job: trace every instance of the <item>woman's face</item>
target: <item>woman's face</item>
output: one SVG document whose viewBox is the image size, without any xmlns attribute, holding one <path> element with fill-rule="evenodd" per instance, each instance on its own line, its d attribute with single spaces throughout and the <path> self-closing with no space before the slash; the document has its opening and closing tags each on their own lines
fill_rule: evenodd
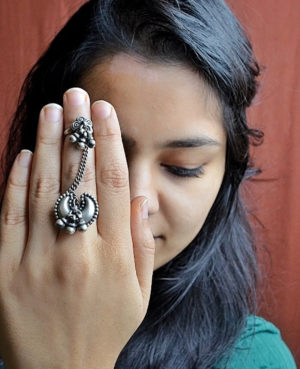
<svg viewBox="0 0 300 369">
<path fill-rule="evenodd" d="M 88 92 L 92 103 L 100 99 L 107 101 L 114 106 L 119 120 L 129 172 L 131 200 L 138 196 L 146 196 L 149 201 L 149 223 L 154 236 L 162 236 L 155 240 L 156 246 L 154 270 L 165 264 L 181 252 L 195 237 L 203 225 L 218 193 L 223 177 L 225 168 L 226 134 L 223 126 L 220 107 L 214 92 L 205 84 L 195 72 L 183 66 L 175 66 L 156 64 L 146 64 L 132 56 L 122 54 L 118 54 L 96 66 L 85 75 L 80 86 Z M 185 177 L 175 173 L 172 167 L 184 168 L 188 171 L 194 168 L 197 176 Z"/>
</svg>

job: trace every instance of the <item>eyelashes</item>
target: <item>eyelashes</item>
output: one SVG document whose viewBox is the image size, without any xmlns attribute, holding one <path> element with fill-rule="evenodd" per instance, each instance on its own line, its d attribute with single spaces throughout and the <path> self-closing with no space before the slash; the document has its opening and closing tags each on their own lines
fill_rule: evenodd
<svg viewBox="0 0 300 369">
<path fill-rule="evenodd" d="M 198 178 L 204 175 L 204 165 L 201 165 L 200 167 L 189 169 L 181 167 L 174 166 L 163 164 L 159 164 L 163 167 L 165 167 L 167 171 L 175 176 L 179 177 L 188 178 Z M 130 162 L 130 158 L 127 152 L 126 151 L 126 156 L 128 167 Z"/>
<path fill-rule="evenodd" d="M 190 169 L 179 167 L 166 165 L 164 164 L 160 164 L 164 167 L 166 167 L 169 172 L 177 176 L 182 177 L 200 177 L 204 174 L 204 170 L 203 166 L 201 166 L 197 168 Z"/>
</svg>

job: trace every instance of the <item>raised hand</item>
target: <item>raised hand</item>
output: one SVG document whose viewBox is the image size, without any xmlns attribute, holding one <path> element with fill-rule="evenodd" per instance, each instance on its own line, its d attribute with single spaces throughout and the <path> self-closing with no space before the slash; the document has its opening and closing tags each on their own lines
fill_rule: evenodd
<svg viewBox="0 0 300 369">
<path fill-rule="evenodd" d="M 73 88 L 65 92 L 63 107 L 56 104 L 47 104 L 40 112 L 35 153 L 23 151 L 17 156 L 10 174 L 1 211 L 0 232 L 0 351 L 7 368 L 29 369 L 72 368 L 106 369 L 113 368 L 119 354 L 142 321 L 148 308 L 154 263 L 155 243 L 147 219 L 142 218 L 141 205 L 146 198 L 138 197 L 130 201 L 129 175 L 116 112 L 110 104 L 102 101 L 95 101 L 91 108 L 88 94 L 83 89 Z M 92 120 L 96 145 L 94 149 L 89 150 L 84 176 L 76 192 L 79 198 L 81 193 L 87 192 L 95 196 L 99 204 L 99 217 L 89 226 L 86 232 L 76 231 L 72 236 L 56 227 L 53 209 L 57 199 L 72 183 L 78 171 L 82 152 L 67 138 L 62 141 L 63 131 L 69 128 L 79 115 Z"/>
</svg>

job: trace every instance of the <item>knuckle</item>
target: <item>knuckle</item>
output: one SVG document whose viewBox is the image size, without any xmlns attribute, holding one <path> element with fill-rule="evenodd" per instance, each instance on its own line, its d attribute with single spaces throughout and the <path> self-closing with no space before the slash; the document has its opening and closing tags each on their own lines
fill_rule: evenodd
<svg viewBox="0 0 300 369">
<path fill-rule="evenodd" d="M 115 140 L 118 141 L 120 140 L 120 133 L 115 131 L 112 131 L 111 128 L 104 133 L 104 132 L 96 127 L 96 128 L 94 131 L 94 136 L 100 139 L 101 139 L 101 141 L 107 144 L 111 144 L 112 140 L 115 141 Z"/>
<path fill-rule="evenodd" d="M 100 179 L 101 183 L 114 189 L 120 189 L 125 188 L 129 186 L 128 171 L 119 165 L 112 165 L 110 168 L 101 170 Z"/>
<path fill-rule="evenodd" d="M 7 225 L 16 225 L 21 224 L 25 222 L 26 214 L 25 208 L 20 205 L 17 200 L 20 194 L 22 197 L 22 193 L 27 190 L 27 186 L 24 182 L 19 182 L 14 178 L 12 177 L 8 179 L 7 188 L 7 194 L 6 201 L 5 205 L 1 208 L 0 213 L 1 220 L 2 224 Z"/>
<path fill-rule="evenodd" d="M 84 172 L 83 179 L 82 177 L 81 183 L 84 183 L 95 182 L 95 170 L 91 166 L 87 165 Z M 67 173 L 67 179 L 72 182 L 77 175 L 78 173 L 78 169 L 80 165 L 80 163 L 71 163 L 69 166 Z"/>
<path fill-rule="evenodd" d="M 10 176 L 8 180 L 7 186 L 9 193 L 20 192 L 25 191 L 27 187 L 27 183 L 21 180 L 16 176 Z"/>
<path fill-rule="evenodd" d="M 87 258 L 82 255 L 80 256 L 77 255 L 76 258 L 68 252 L 68 255 L 64 255 L 60 260 L 60 262 L 56 265 L 55 270 L 55 275 L 60 284 L 66 286 L 70 285 L 74 285 L 79 288 L 84 282 L 88 280 L 91 273 L 91 261 Z"/>
<path fill-rule="evenodd" d="M 60 185 L 59 181 L 53 178 L 41 177 L 40 176 L 33 184 L 33 195 L 37 198 L 41 198 L 49 194 L 58 194 L 60 189 Z"/>
<path fill-rule="evenodd" d="M 57 139 L 48 135 L 49 136 L 42 134 L 41 133 L 38 140 L 40 145 L 41 144 L 47 146 L 51 146 L 56 145 L 58 141 L 57 140 Z"/>
<path fill-rule="evenodd" d="M 149 256 L 154 256 L 155 254 L 155 240 L 153 238 L 152 234 L 149 234 L 146 238 L 144 242 L 143 248 Z"/>
<path fill-rule="evenodd" d="M 23 224 L 26 222 L 26 212 L 25 208 L 24 208 L 18 204 L 14 195 L 10 192 L 9 192 L 6 200 L 6 204 L 1 207 L 0 214 L 1 224 L 4 226 L 13 226 Z"/>
<path fill-rule="evenodd" d="M 9 200 L 7 205 L 1 212 L 1 216 L 3 224 L 8 226 L 21 224 L 25 222 L 26 218 L 24 209 L 23 209 L 19 207 L 14 204 L 11 204 Z"/>
<path fill-rule="evenodd" d="M 76 176 L 78 172 L 79 164 L 79 163 L 75 162 L 77 163 L 70 163 L 67 170 L 67 179 L 69 180 L 73 180 Z"/>
</svg>

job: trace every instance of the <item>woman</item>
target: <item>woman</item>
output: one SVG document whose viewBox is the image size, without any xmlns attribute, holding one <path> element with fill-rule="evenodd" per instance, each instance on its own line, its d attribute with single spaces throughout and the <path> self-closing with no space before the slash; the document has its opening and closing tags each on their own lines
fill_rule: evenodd
<svg viewBox="0 0 300 369">
<path fill-rule="evenodd" d="M 176 368 L 296 368 L 293 358 L 274 324 L 257 316 L 256 286 L 259 275 L 254 244 L 240 193 L 241 184 L 257 172 L 250 166 L 249 143 L 261 141 L 262 133 L 247 126 L 246 112 L 257 90 L 257 77 L 260 71 L 245 33 L 228 7 L 222 0 L 202 1 L 148 0 L 144 2 L 119 0 L 92 0 L 83 5 L 62 29 L 26 78 L 12 125 L 4 163 L 9 178 L 2 191 L 0 262 L 1 268 L 1 314 L 0 351 L 7 368 Z M 143 208 L 144 199 L 148 199 L 148 208 Z M 78 196 L 86 192 L 80 204 Z M 84 150 L 82 156 L 75 143 Z"/>
</svg>

